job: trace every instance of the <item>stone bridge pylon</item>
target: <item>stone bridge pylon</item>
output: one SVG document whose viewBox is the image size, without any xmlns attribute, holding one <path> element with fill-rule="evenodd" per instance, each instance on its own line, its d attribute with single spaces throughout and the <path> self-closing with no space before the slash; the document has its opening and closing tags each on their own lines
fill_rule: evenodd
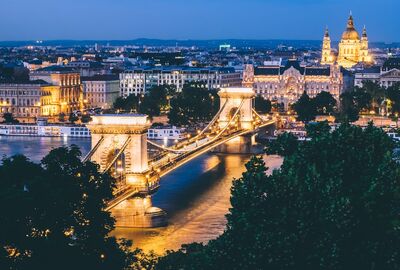
<svg viewBox="0 0 400 270">
<path fill-rule="evenodd" d="M 163 223 L 165 214 L 161 209 L 152 207 L 151 199 L 151 195 L 158 187 L 158 179 L 148 179 L 149 167 L 147 149 L 147 132 L 150 125 L 146 115 L 100 115 L 92 117 L 92 121 L 88 126 L 92 135 L 92 150 L 85 159 L 98 163 L 102 172 L 108 172 L 117 179 L 117 188 L 115 191 L 115 196 L 123 196 L 125 191 L 131 191 L 132 196 L 127 196 L 127 199 L 117 204 L 110 210 L 112 214 L 116 219 L 116 226 L 121 227 L 156 227 Z"/>
</svg>

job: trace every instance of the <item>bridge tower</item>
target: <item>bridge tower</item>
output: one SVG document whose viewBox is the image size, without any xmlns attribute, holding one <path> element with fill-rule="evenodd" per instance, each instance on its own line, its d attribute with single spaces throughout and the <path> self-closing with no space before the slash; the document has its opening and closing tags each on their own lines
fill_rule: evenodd
<svg viewBox="0 0 400 270">
<path fill-rule="evenodd" d="M 117 173 L 119 170 L 123 169 L 126 179 L 126 185 L 133 186 L 140 188 L 144 186 L 144 181 L 143 177 L 145 172 L 149 169 L 148 165 L 147 148 L 147 132 L 149 125 L 146 115 L 100 115 L 98 116 L 92 116 L 92 121 L 88 126 L 92 135 L 92 145 L 94 151 L 90 159 L 100 165 L 100 171 L 106 171 L 111 170 Z M 119 167 L 114 167 L 113 159 L 118 159 Z"/>
<path fill-rule="evenodd" d="M 252 130 L 254 127 L 253 100 L 255 96 L 255 93 L 252 88 L 245 88 L 241 87 L 239 88 L 222 88 L 218 93 L 220 100 L 221 111 L 219 119 L 219 126 L 221 130 L 230 123 L 232 118 L 237 111 L 238 122 L 237 123 L 240 127 L 240 129 L 248 130 Z M 230 153 L 247 153 L 251 152 L 251 145 L 253 144 L 254 136 L 250 133 L 249 135 L 241 136 L 235 138 L 215 149 L 217 152 Z"/>
<path fill-rule="evenodd" d="M 92 121 L 87 125 L 91 132 L 92 136 L 92 149 L 87 158 L 100 165 L 100 171 L 104 172 L 108 172 L 117 179 L 117 188 L 115 193 L 124 195 L 124 191 L 131 195 L 111 209 L 111 213 L 116 218 L 116 226 L 121 227 L 155 227 L 164 222 L 165 213 L 160 209 L 152 206 L 151 201 L 151 194 L 158 183 L 150 183 L 148 177 L 149 170 L 147 148 L 147 132 L 150 125 L 146 115 L 121 114 L 115 115 L 104 115 L 92 116 Z"/>
<path fill-rule="evenodd" d="M 239 123 L 240 123 L 242 129 L 246 129 L 251 130 L 253 127 L 253 99 L 255 95 L 254 91 L 250 88 L 223 88 L 217 93 L 220 97 L 220 105 L 222 110 L 220 116 L 219 120 L 219 124 L 220 128 L 224 127 L 228 124 L 232 117 L 232 114 L 238 109 L 240 109 Z"/>
</svg>

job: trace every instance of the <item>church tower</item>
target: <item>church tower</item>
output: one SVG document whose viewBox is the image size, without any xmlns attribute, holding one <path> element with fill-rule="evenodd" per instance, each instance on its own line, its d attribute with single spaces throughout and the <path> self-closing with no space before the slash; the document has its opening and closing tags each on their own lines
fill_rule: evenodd
<svg viewBox="0 0 400 270">
<path fill-rule="evenodd" d="M 326 28 L 324 37 L 323 41 L 322 52 L 321 63 L 322 65 L 326 65 L 333 64 L 334 60 L 332 56 L 331 45 L 331 41 L 329 33 L 328 28 Z"/>
<path fill-rule="evenodd" d="M 371 58 L 369 54 L 368 38 L 367 34 L 366 27 L 364 26 L 361 39 L 360 54 L 360 61 L 363 62 L 367 62 L 367 63 L 371 62 Z"/>
</svg>

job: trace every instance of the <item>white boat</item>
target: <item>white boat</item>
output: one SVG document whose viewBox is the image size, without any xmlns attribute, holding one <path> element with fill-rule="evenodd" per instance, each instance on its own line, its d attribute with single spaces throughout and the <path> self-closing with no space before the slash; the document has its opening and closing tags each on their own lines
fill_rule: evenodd
<svg viewBox="0 0 400 270">
<path fill-rule="evenodd" d="M 174 126 L 172 127 L 166 127 L 168 128 L 163 127 L 157 128 L 153 128 L 148 130 L 148 139 L 153 140 L 181 140 L 185 138 L 185 129 L 181 128 L 178 128 Z"/>
<path fill-rule="evenodd" d="M 7 136 L 28 136 L 51 137 L 73 137 L 88 138 L 91 136 L 90 132 L 88 128 L 84 126 L 73 125 L 69 126 L 63 125 L 37 125 L 15 124 L 0 124 L 0 135 Z"/>
<path fill-rule="evenodd" d="M 86 126 L 78 125 L 67 125 L 45 124 L 40 123 L 38 124 L 0 124 L 0 136 L 28 136 L 51 137 L 69 137 L 90 138 L 91 136 L 90 130 Z M 174 126 L 169 128 L 159 128 L 149 129 L 147 137 L 151 140 L 181 140 L 185 138 L 185 129 L 181 129 Z"/>
</svg>

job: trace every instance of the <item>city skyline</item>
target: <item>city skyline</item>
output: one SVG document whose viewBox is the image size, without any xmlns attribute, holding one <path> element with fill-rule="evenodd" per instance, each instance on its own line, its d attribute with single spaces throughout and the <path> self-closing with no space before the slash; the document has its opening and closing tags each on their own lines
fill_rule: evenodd
<svg viewBox="0 0 400 270">
<path fill-rule="evenodd" d="M 339 40 L 346 26 L 346 21 L 351 10 L 354 15 L 356 29 L 360 32 L 365 24 L 372 42 L 398 42 L 400 31 L 393 22 L 400 3 L 394 0 L 383 0 L 377 5 L 371 0 L 364 1 L 356 0 L 349 3 L 343 0 L 335 1 L 327 0 L 319 1 L 309 0 L 303 1 L 287 0 L 283 1 L 273 0 L 267 2 L 259 0 L 244 1 L 236 0 L 203 1 L 195 0 L 188 3 L 182 0 L 161 1 L 157 0 L 151 2 L 120 0 L 112 2 L 105 0 L 88 0 L 84 1 L 72 0 L 67 4 L 61 1 L 40 0 L 33 2 L 22 0 L 18 1 L 7 1 L 2 4 L 6 12 L 0 19 L 0 41 L 45 40 L 128 40 L 140 38 L 171 39 L 185 40 L 190 39 L 206 40 L 215 39 L 245 39 L 262 40 L 277 39 L 300 40 L 320 40 L 327 25 L 330 30 L 332 40 Z"/>
</svg>

